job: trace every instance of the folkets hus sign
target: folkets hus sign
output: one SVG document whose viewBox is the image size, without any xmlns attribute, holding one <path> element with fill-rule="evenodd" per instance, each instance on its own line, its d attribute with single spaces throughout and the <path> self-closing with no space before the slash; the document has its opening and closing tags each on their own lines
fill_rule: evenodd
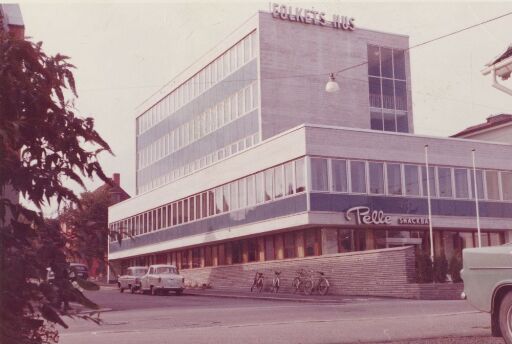
<svg viewBox="0 0 512 344">
<path fill-rule="evenodd" d="M 351 17 L 337 15 L 333 15 L 331 22 L 327 21 L 325 12 L 323 12 L 311 9 L 306 9 L 298 7 L 287 6 L 282 4 L 272 3 L 272 17 L 309 24 L 325 26 L 329 25 L 337 29 L 354 31 L 355 27 L 354 23 L 355 19 Z"/>
<path fill-rule="evenodd" d="M 345 213 L 345 216 L 348 221 L 351 221 L 353 215 L 356 220 L 356 224 L 361 225 L 361 224 L 366 225 L 374 224 L 375 225 L 392 225 L 392 218 L 389 216 L 384 214 L 382 210 L 372 210 L 368 207 L 362 206 L 357 206 L 347 210 Z M 398 217 L 397 222 L 398 225 L 429 225 L 428 218 L 422 217 Z"/>
</svg>

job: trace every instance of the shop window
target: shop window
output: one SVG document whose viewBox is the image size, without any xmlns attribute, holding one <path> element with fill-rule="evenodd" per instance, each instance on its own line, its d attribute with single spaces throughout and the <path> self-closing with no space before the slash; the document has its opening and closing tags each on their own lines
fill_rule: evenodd
<svg viewBox="0 0 512 344">
<path fill-rule="evenodd" d="M 187 250 L 183 250 L 185 251 L 181 251 L 181 267 L 182 269 L 186 269 L 190 268 L 189 255 L 189 251 Z"/>
<path fill-rule="evenodd" d="M 354 250 L 357 251 L 363 251 L 367 249 L 367 233 L 369 230 L 362 229 L 358 229 L 353 231 L 354 245 Z"/>
<path fill-rule="evenodd" d="M 348 192 L 347 185 L 347 164 L 346 160 L 342 160 L 333 159 L 331 162 L 332 187 L 333 191 L 340 192 Z"/>
<path fill-rule="evenodd" d="M 226 248 L 224 244 L 220 244 L 216 246 L 218 261 L 218 265 L 223 265 L 227 264 L 226 259 Z"/>
<path fill-rule="evenodd" d="M 197 268 L 201 266 L 201 259 L 200 252 L 200 248 L 197 247 L 192 249 L 192 268 Z"/>
<path fill-rule="evenodd" d="M 437 197 L 436 187 L 435 182 L 435 168 L 431 166 L 429 166 L 428 173 L 428 182 L 430 190 L 430 197 Z M 423 165 L 421 168 L 422 174 L 422 178 L 423 196 L 427 197 L 428 196 L 427 189 L 427 173 L 426 169 Z"/>
<path fill-rule="evenodd" d="M 275 254 L 274 241 L 274 237 L 272 236 L 266 236 L 265 239 L 265 260 L 275 260 Z"/>
<path fill-rule="evenodd" d="M 438 175 L 439 193 L 440 197 L 452 197 L 452 187 L 451 168 L 438 167 Z"/>
<path fill-rule="evenodd" d="M 304 158 L 295 161 L 295 188 L 296 186 L 295 192 L 299 193 L 300 192 L 304 192 L 305 190 L 305 175 Z"/>
<path fill-rule="evenodd" d="M 512 172 L 501 172 L 502 181 L 502 185 L 503 199 L 506 200 L 512 200 Z"/>
<path fill-rule="evenodd" d="M 248 261 L 250 262 L 254 262 L 259 260 L 258 240 L 256 238 L 252 238 L 247 240 L 248 252 Z"/>
<path fill-rule="evenodd" d="M 350 252 L 354 250 L 353 239 L 353 230 L 347 229 L 342 229 L 338 230 L 338 252 L 342 253 L 346 252 Z"/>
<path fill-rule="evenodd" d="M 296 256 L 295 232 L 288 232 L 283 235 L 284 245 L 284 258 L 295 258 Z"/>
<path fill-rule="evenodd" d="M 318 245 L 318 241 L 317 230 L 312 228 L 313 229 L 306 229 L 304 232 L 304 253 L 306 257 L 315 255 L 315 245 Z"/>
<path fill-rule="evenodd" d="M 501 238 L 500 237 L 500 233 L 495 232 L 491 232 L 490 234 L 489 232 L 490 242 L 490 246 L 497 246 L 502 244 Z"/>
<path fill-rule="evenodd" d="M 274 197 L 275 199 L 280 198 L 283 196 L 283 190 L 284 186 L 283 179 L 283 166 L 281 165 L 274 168 Z"/>
<path fill-rule="evenodd" d="M 311 183 L 313 191 L 328 191 L 328 178 L 327 159 L 319 158 L 311 158 Z"/>
<path fill-rule="evenodd" d="M 419 183 L 418 166 L 414 165 L 404 165 L 404 169 L 405 189 L 406 195 L 411 196 L 417 196 L 420 194 Z"/>
<path fill-rule="evenodd" d="M 475 245 L 472 232 L 459 232 L 458 234 L 461 239 L 461 241 L 462 249 L 467 248 L 471 248 L 475 247 Z"/>
<path fill-rule="evenodd" d="M 370 193 L 375 194 L 384 194 L 384 176 L 383 163 L 371 162 L 369 164 L 370 192 Z"/>
<path fill-rule="evenodd" d="M 366 193 L 366 170 L 364 161 L 350 161 L 351 186 L 351 191 L 354 193 Z"/>
<path fill-rule="evenodd" d="M 468 181 L 468 171 L 467 169 L 455 168 L 454 171 L 455 187 L 456 197 L 459 198 L 469 198 Z"/>
<path fill-rule="evenodd" d="M 285 195 L 290 195 L 294 193 L 293 174 L 293 162 L 289 162 L 284 165 L 284 175 L 285 179 L 284 184 L 284 189 Z"/>
<path fill-rule="evenodd" d="M 242 263 L 242 241 L 238 240 L 231 243 L 231 251 L 232 263 L 235 264 Z"/>
<path fill-rule="evenodd" d="M 213 265 L 212 258 L 212 248 L 211 246 L 207 246 L 204 248 L 205 262 L 205 266 L 211 266 Z"/>
<path fill-rule="evenodd" d="M 490 200 L 499 200 L 500 198 L 499 194 L 498 173 L 497 171 L 486 171 L 486 180 L 487 194 L 487 198 Z"/>
</svg>

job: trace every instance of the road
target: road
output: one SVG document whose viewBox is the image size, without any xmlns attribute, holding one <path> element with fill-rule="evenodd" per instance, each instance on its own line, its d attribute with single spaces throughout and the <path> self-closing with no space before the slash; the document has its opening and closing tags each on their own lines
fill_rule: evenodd
<svg viewBox="0 0 512 344">
<path fill-rule="evenodd" d="M 61 330 L 60 343 L 93 343 L 154 344 L 175 342 L 180 343 L 371 343 L 470 343 L 503 344 L 502 339 L 490 338 L 489 315 L 475 311 L 464 301 L 431 301 L 351 298 L 330 302 L 296 302 L 292 301 L 240 299 L 185 295 L 158 296 L 122 294 L 114 290 L 102 290 L 88 295 L 102 306 L 113 309 L 100 315 L 104 322 L 101 326 L 81 320 L 67 320 L 70 328 Z"/>
</svg>

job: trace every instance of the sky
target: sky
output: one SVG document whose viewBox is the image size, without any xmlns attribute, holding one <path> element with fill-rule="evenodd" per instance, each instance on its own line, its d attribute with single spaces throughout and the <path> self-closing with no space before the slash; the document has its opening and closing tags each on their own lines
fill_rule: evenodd
<svg viewBox="0 0 512 344">
<path fill-rule="evenodd" d="M 121 186 L 131 195 L 135 195 L 135 108 L 179 73 L 215 46 L 258 10 L 268 11 L 270 2 L 262 1 L 202 1 L 164 1 L 149 3 L 92 2 L 54 3 L 24 2 L 20 4 L 27 35 L 34 41 L 42 41 L 46 54 L 60 53 L 71 57 L 71 61 L 76 67 L 75 76 L 79 98 L 76 103 L 78 115 L 93 117 L 98 131 L 110 145 L 115 155 L 104 154 L 99 158 L 106 174 L 121 173 Z M 415 133 L 437 136 L 449 136 L 469 126 L 483 122 L 490 114 L 512 113 L 512 97 L 491 87 L 490 77 L 481 75 L 480 71 L 486 63 L 505 50 L 512 41 L 510 34 L 512 19 L 511 15 L 410 50 L 413 109 Z M 310 1 L 306 2 L 278 2 L 287 5 L 317 9 L 327 13 L 327 17 L 338 14 L 354 17 L 357 27 L 408 35 L 412 46 L 504 14 L 512 11 L 512 2 L 370 2 Z M 89 180 L 85 183 L 90 190 L 102 184 L 100 180 Z M 45 213 L 50 214 L 56 209 L 49 207 Z"/>
</svg>

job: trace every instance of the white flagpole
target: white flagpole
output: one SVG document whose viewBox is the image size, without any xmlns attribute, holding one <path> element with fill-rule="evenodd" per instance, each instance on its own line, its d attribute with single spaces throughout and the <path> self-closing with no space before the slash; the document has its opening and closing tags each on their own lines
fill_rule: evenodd
<svg viewBox="0 0 512 344">
<path fill-rule="evenodd" d="M 481 230 L 480 226 L 479 205 L 479 199 L 477 183 L 476 171 L 475 154 L 475 149 L 472 149 L 472 158 L 473 168 L 474 190 L 475 201 L 476 215 L 477 225 L 478 243 L 478 247 L 480 248 L 482 247 L 481 242 Z"/>
<path fill-rule="evenodd" d="M 427 192 L 428 214 L 429 223 L 430 243 L 430 255 L 432 263 L 434 262 L 434 252 L 433 231 L 432 221 L 431 202 L 430 188 L 429 173 L 428 152 L 428 145 L 425 145 L 425 160 L 426 170 Z"/>
</svg>

